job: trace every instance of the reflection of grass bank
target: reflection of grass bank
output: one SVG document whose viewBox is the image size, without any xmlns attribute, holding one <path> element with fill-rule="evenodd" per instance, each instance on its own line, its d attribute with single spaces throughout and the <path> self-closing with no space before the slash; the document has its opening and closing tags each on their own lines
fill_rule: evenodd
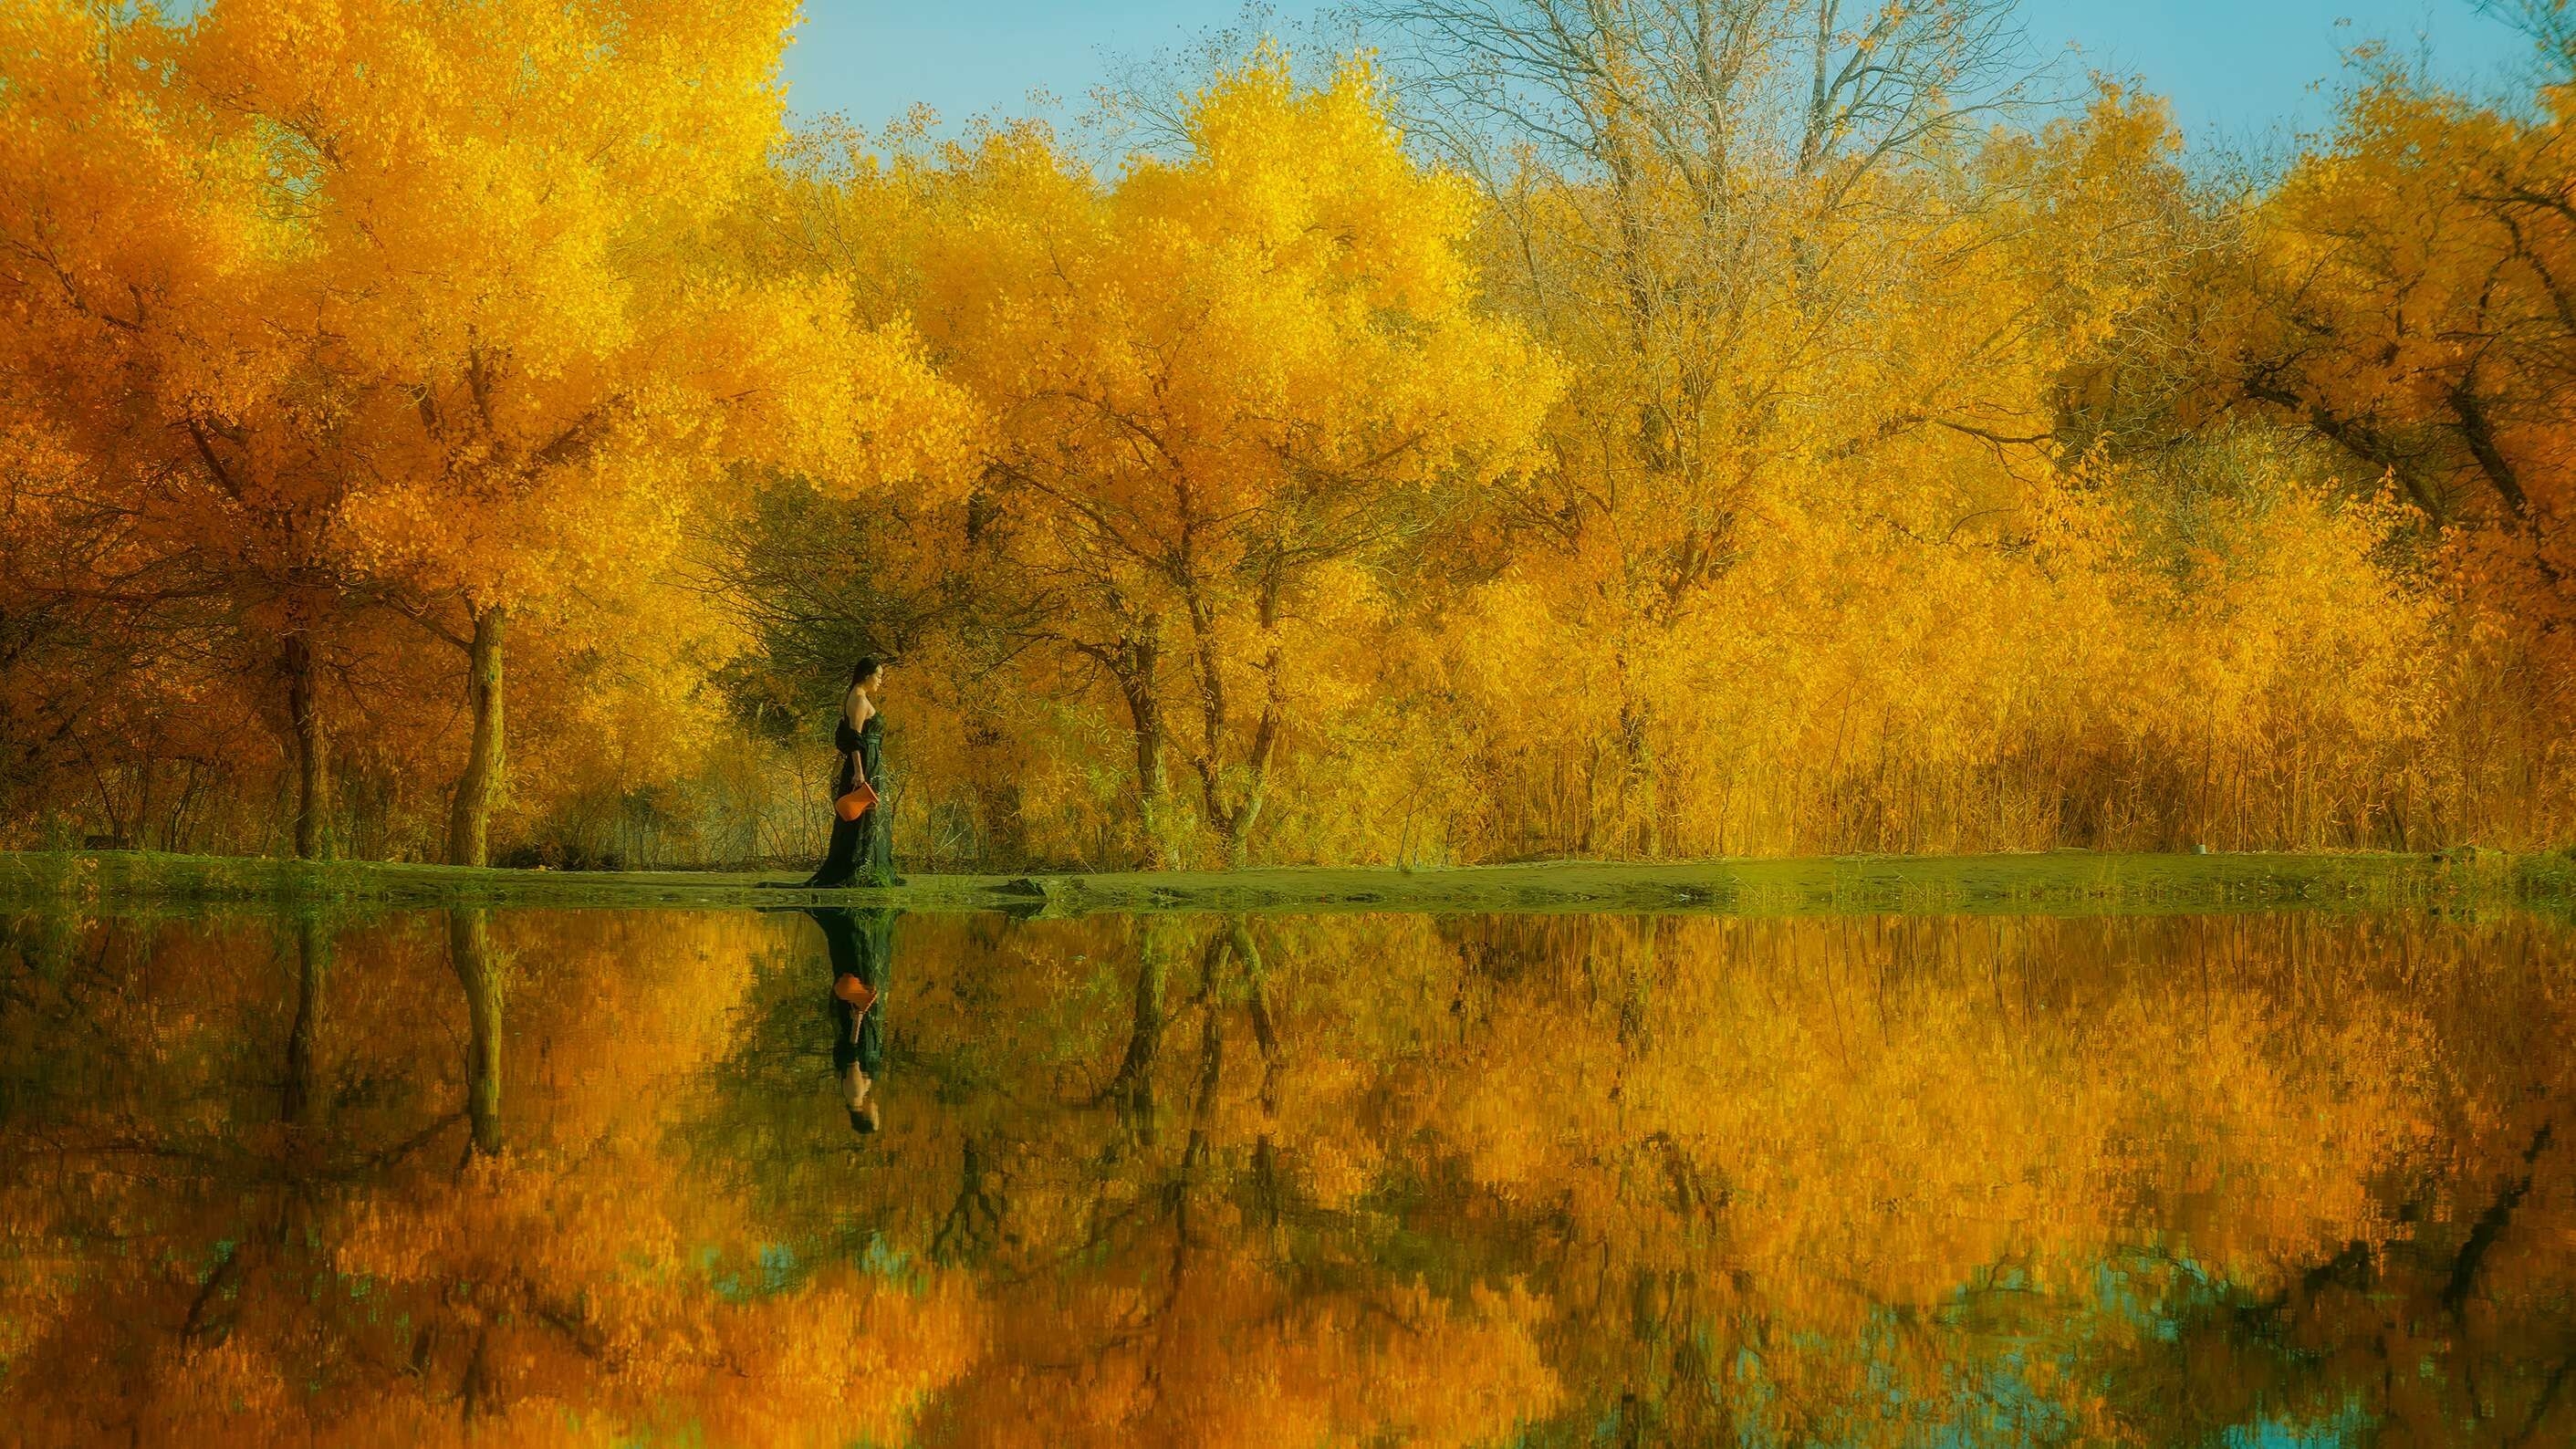
<svg viewBox="0 0 2576 1449">
<path fill-rule="evenodd" d="M 1839 857 L 1662 864 L 1567 862 L 1439 869 L 1278 867 L 1229 872 L 1107 873 L 1021 876 L 915 875 L 893 890 L 829 892 L 759 889 L 757 874 L 689 872 L 579 873 L 355 862 L 313 865 L 290 861 L 117 852 L 0 853 L 0 900 L 89 904 L 307 901 L 398 906 L 529 905 L 620 908 L 888 904 L 915 910 L 1011 910 L 1051 914 L 1156 910 L 1703 911 L 1753 914 L 2035 912 L 2070 914 L 2576 901 L 2576 861 L 2564 854 L 2104 854 L 2072 852 L 1967 857 Z"/>
</svg>

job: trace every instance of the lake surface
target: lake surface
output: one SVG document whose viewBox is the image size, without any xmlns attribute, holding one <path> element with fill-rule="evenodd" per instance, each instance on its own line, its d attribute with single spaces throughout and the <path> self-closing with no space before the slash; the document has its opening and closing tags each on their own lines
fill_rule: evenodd
<svg viewBox="0 0 2576 1449">
<path fill-rule="evenodd" d="M 35 1444 L 1325 1445 L 2566 1445 L 2576 1437 L 2576 931 L 2528 914 L 2053 918 L 1201 917 L 1092 918 L 527 911 L 314 919 L 6 917 L 0 963 L 0 1442 Z M 855 1044 L 832 995 L 835 955 L 882 992 Z M 873 1066 L 878 1132 L 855 1131 L 835 1051 Z"/>
</svg>

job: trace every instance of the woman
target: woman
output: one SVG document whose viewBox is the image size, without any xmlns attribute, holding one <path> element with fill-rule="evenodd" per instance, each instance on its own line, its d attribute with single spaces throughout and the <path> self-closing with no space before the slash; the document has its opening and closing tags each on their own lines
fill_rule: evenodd
<svg viewBox="0 0 2576 1449">
<path fill-rule="evenodd" d="M 853 1130 L 865 1135 L 880 1130 L 879 1090 L 885 1053 L 882 1014 L 873 1009 L 881 1003 L 891 956 L 892 913 L 880 910 L 861 913 L 840 907 L 807 907 L 807 913 L 822 927 L 833 976 L 827 1010 L 835 1033 L 831 1062 Z"/>
<path fill-rule="evenodd" d="M 884 827 L 882 756 L 883 724 L 874 699 L 884 682 L 885 664 L 874 656 L 865 656 L 854 667 L 834 741 L 844 760 L 832 794 L 835 802 L 862 781 L 878 792 L 878 800 L 855 820 L 836 818 L 826 858 L 805 884 L 808 888 L 839 888 L 854 884 L 864 851 L 874 885 L 894 885 L 889 833 Z"/>
</svg>

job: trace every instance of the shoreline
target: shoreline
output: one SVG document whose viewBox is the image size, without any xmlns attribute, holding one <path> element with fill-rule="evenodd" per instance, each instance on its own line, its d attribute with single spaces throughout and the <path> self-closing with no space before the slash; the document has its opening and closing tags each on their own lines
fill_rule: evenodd
<svg viewBox="0 0 2576 1449">
<path fill-rule="evenodd" d="M 609 909 L 727 909 L 824 905 L 1057 916 L 1126 912 L 1296 913 L 1382 911 L 1489 914 L 1599 911 L 1759 915 L 1858 914 L 2170 914 L 2293 908 L 2361 909 L 2433 905 L 2537 905 L 2576 900 L 2576 857 L 2467 849 L 2432 855 L 2385 853 L 2142 854 L 2062 850 L 2006 855 L 1755 858 L 1683 863 L 1552 862 L 1458 867 L 1258 867 L 1235 871 L 1032 873 L 1016 875 L 914 874 L 897 887 L 829 891 L 763 888 L 761 872 L 571 872 L 374 862 L 323 862 L 102 851 L 0 853 L 0 906 L 105 909 L 230 906 L 529 907 Z"/>
</svg>

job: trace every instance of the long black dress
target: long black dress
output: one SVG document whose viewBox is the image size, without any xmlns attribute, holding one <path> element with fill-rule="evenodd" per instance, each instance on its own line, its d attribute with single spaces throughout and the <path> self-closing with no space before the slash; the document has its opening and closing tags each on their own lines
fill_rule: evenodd
<svg viewBox="0 0 2576 1449">
<path fill-rule="evenodd" d="M 835 984 L 840 976 L 857 976 L 875 992 L 875 999 L 864 1018 L 835 991 L 827 994 L 827 1011 L 834 1030 L 833 1069 L 837 1078 L 855 1063 L 873 1079 L 882 1075 L 884 1054 L 883 1023 L 892 941 L 892 913 L 885 911 L 856 912 L 844 907 L 807 907 L 806 912 L 823 929 Z"/>
<path fill-rule="evenodd" d="M 835 746 L 845 757 L 833 791 L 834 800 L 849 792 L 862 777 L 881 792 L 878 801 L 856 820 L 841 820 L 837 814 L 825 860 L 804 884 L 813 888 L 838 888 L 854 884 L 864 855 L 875 884 L 891 884 L 893 876 L 889 833 L 884 827 L 881 715 L 872 713 L 864 726 L 854 728 L 844 716 L 836 730 Z"/>
</svg>

